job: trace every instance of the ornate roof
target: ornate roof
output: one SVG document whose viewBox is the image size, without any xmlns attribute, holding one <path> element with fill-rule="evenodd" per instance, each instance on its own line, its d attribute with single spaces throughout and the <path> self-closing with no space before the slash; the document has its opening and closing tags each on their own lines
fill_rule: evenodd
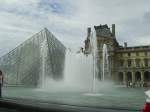
<svg viewBox="0 0 150 112">
<path fill-rule="evenodd" d="M 96 33 L 97 37 L 98 36 L 111 37 L 112 35 L 111 31 L 110 30 L 110 29 L 107 24 L 104 25 L 94 26 Z"/>
</svg>

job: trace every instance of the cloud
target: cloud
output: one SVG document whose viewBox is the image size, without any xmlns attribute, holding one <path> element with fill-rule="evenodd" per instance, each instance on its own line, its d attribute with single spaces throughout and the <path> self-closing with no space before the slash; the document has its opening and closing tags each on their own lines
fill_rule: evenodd
<svg viewBox="0 0 150 112">
<path fill-rule="evenodd" d="M 116 29 L 117 39 L 121 44 L 126 41 L 131 45 L 142 45 L 148 43 L 150 40 L 149 36 L 150 36 L 149 30 L 150 28 L 150 20 L 149 22 L 150 14 L 150 6 L 149 8 L 150 1 L 144 0 L 140 1 L 134 0 L 114 0 L 113 2 L 109 0 L 50 0 L 0 0 L 0 49 L 0 53 L 1 55 L 5 54 L 8 50 L 12 49 L 35 33 L 46 27 L 60 40 L 68 46 L 74 45 L 77 46 L 82 46 L 85 38 L 86 38 L 86 31 L 87 27 L 102 24 L 108 24 L 109 26 L 114 23 L 116 24 Z M 143 41 L 147 39 L 147 42 Z"/>
<path fill-rule="evenodd" d="M 149 12 L 145 12 L 144 16 L 143 17 L 145 21 L 143 21 L 149 24 L 150 24 L 150 10 Z"/>
</svg>

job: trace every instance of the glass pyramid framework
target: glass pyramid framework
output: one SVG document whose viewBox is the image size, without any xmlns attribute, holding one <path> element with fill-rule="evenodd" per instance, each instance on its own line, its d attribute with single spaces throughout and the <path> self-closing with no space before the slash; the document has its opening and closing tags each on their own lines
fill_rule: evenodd
<svg viewBox="0 0 150 112">
<path fill-rule="evenodd" d="M 7 54 L 1 57 L 0 60 L 0 69 L 3 71 L 4 75 L 4 83 L 5 85 L 24 86 L 38 86 L 38 85 L 42 80 L 48 76 L 56 80 L 61 80 L 63 77 L 63 73 L 65 57 L 65 47 L 60 41 L 56 39 L 54 35 L 45 28 L 38 33 L 33 36 L 11 51 Z"/>
</svg>

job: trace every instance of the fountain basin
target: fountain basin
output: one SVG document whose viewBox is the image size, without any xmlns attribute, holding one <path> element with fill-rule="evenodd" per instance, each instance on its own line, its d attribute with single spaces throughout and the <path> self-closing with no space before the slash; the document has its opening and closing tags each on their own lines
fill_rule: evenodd
<svg viewBox="0 0 150 112">
<path fill-rule="evenodd" d="M 88 92 L 84 91 L 72 91 L 74 92 L 69 91 L 65 91 L 61 90 L 56 92 L 57 91 L 38 91 L 34 88 L 13 87 L 12 87 L 5 87 L 7 88 L 3 88 L 3 98 L 22 99 L 33 101 L 37 100 L 40 102 L 44 102 L 60 104 L 73 105 L 79 106 L 96 107 L 106 107 L 125 108 L 140 109 L 142 108 L 145 101 L 145 92 L 144 94 L 145 89 L 141 88 L 125 88 L 120 87 L 114 88 L 111 90 L 107 90 L 107 89 L 100 92 L 99 90 L 99 93 L 101 94 L 94 95 Z"/>
<path fill-rule="evenodd" d="M 102 96 L 105 94 L 95 93 L 85 93 L 82 95 L 89 96 L 96 96 L 94 97 L 99 96 L 97 97 Z"/>
</svg>

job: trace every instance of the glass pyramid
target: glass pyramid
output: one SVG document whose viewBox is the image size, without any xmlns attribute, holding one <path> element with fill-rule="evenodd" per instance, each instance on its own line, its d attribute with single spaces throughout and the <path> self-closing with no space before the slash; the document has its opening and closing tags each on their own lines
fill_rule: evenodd
<svg viewBox="0 0 150 112">
<path fill-rule="evenodd" d="M 4 83 L 5 85 L 18 86 L 38 86 L 38 85 L 41 81 L 42 80 L 48 76 L 55 80 L 59 80 L 63 79 L 63 73 L 65 57 L 65 46 L 58 40 L 57 40 L 55 36 L 45 28 L 38 33 L 37 33 L 27 40 L 11 51 L 5 55 L 0 58 L 0 68 L 3 72 L 4 76 Z"/>
</svg>

